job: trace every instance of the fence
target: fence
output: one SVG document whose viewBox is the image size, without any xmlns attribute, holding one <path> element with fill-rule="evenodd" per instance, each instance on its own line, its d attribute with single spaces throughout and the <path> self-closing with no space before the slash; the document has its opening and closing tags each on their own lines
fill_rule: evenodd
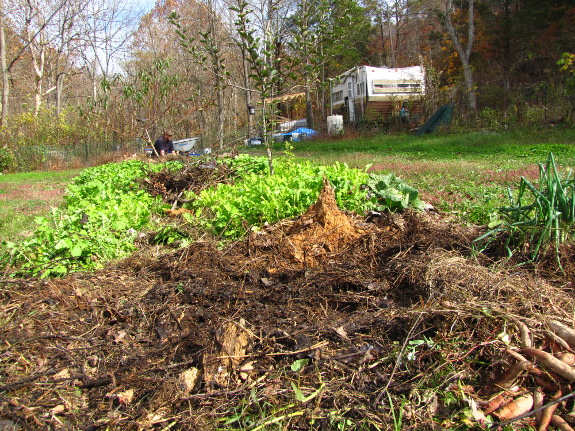
<svg viewBox="0 0 575 431">
<path fill-rule="evenodd" d="M 146 144 L 143 140 L 136 140 L 129 142 L 119 143 L 115 142 L 89 143 L 81 143 L 63 146 L 33 145 L 21 145 L 9 150 L 9 159 L 4 162 L 4 166 L 0 166 L 0 170 L 15 171 L 50 170 L 82 167 L 100 163 L 108 159 L 112 160 L 128 154 L 142 154 Z"/>
</svg>

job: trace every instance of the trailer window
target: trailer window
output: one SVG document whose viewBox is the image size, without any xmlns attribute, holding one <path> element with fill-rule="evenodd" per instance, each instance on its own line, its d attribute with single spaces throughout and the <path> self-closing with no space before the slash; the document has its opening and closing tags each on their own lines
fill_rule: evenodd
<svg viewBox="0 0 575 431">
<path fill-rule="evenodd" d="M 373 85 L 373 89 L 374 93 L 394 93 L 417 92 L 421 91 L 421 82 L 390 81 L 378 80 L 374 80 Z"/>
</svg>

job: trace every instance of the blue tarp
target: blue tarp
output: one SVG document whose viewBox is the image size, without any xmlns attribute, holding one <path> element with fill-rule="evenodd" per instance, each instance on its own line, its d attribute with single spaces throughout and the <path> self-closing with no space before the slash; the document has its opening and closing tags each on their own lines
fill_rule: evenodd
<svg viewBox="0 0 575 431">
<path fill-rule="evenodd" d="M 310 137 L 314 135 L 318 134 L 318 132 L 312 129 L 303 127 L 301 127 L 289 132 L 292 134 L 294 133 L 305 134 Z"/>
</svg>

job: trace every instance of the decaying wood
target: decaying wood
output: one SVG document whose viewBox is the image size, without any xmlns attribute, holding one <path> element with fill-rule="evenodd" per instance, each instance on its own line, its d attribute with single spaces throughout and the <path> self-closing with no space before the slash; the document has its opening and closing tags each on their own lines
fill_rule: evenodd
<svg viewBox="0 0 575 431">
<path fill-rule="evenodd" d="M 529 393 L 519 397 L 510 402 L 506 404 L 498 410 L 493 413 L 499 420 L 509 420 L 517 417 L 531 410 L 534 402 L 533 395 Z"/>
<path fill-rule="evenodd" d="M 380 407 L 398 402 L 419 382 L 429 383 L 436 374 L 456 395 L 473 381 L 478 386 L 466 389 L 466 398 L 484 397 L 481 388 L 498 384 L 509 389 L 481 404 L 486 412 L 497 411 L 540 381 L 549 395 L 560 387 L 567 393 L 571 384 L 531 357 L 512 350 L 514 345 L 547 350 L 540 330 L 541 310 L 553 310 L 553 315 L 567 316 L 575 301 L 543 278 L 522 269 L 500 270 L 469 257 L 469 244 L 478 231 L 447 222 L 437 213 L 382 214 L 372 220 L 340 211 L 336 217 L 318 217 L 331 209 L 325 204 L 316 215 L 272 224 L 222 250 L 214 241 L 197 241 L 182 249 L 143 251 L 100 272 L 69 275 L 61 279 L 4 285 L 0 292 L 1 307 L 10 312 L 0 329 L 3 384 L 15 384 L 7 395 L 19 401 L 19 406 L 0 403 L 0 414 L 33 429 L 87 429 L 91 427 L 133 429 L 215 429 L 224 415 L 231 416 L 253 402 L 271 403 L 271 409 L 285 409 L 286 422 L 276 424 L 286 429 L 306 429 L 310 417 L 287 416 L 304 410 L 294 399 L 294 383 L 306 397 L 323 387 L 311 412 L 319 425 L 328 423 L 334 408 L 349 422 L 373 421 L 373 428 L 387 429 L 392 425 Z M 164 181 L 170 173 L 164 173 L 149 185 L 172 204 L 189 185 L 184 181 Z M 424 429 L 429 423 L 429 412 L 439 419 L 450 409 L 414 409 L 404 416 L 407 428 Z M 516 318 L 525 323 L 510 333 L 510 345 L 505 345 L 494 336 Z M 297 235 L 304 259 L 281 247 Z M 67 368 L 71 377 L 38 377 L 47 371 Z M 134 399 L 126 403 L 105 394 L 132 394 Z M 572 403 L 563 403 L 554 412 L 563 416 Z M 433 338 L 431 343 L 411 344 L 424 336 Z M 341 230 L 346 217 L 355 217 Z M 526 334 L 530 332 L 533 346 L 528 345 Z M 365 389 L 381 388 L 379 395 Z M 306 265 L 311 252 L 314 266 Z M 302 359 L 297 371 L 291 367 Z"/>
<path fill-rule="evenodd" d="M 561 416 L 557 415 L 553 415 L 551 419 L 551 424 L 558 428 L 559 430 L 564 431 L 575 431 Z"/>
<path fill-rule="evenodd" d="M 250 338 L 250 333 L 245 329 L 246 323 L 242 318 L 239 322 L 225 322 L 216 332 L 216 339 L 219 350 L 217 353 L 207 354 L 203 356 L 204 378 L 207 385 L 212 385 L 227 386 L 233 377 L 231 373 L 237 368 L 241 361 L 245 356 Z"/>
<path fill-rule="evenodd" d="M 511 387 L 516 380 L 527 370 L 534 367 L 533 363 L 527 360 L 520 362 L 513 365 L 502 377 L 495 385 L 503 389 L 507 389 Z"/>
<path fill-rule="evenodd" d="M 546 322 L 549 327 L 551 331 L 567 342 L 567 343 L 571 348 L 575 348 L 575 330 L 574 330 L 555 320 L 549 320 Z"/>
<path fill-rule="evenodd" d="M 532 358 L 536 360 L 542 364 L 550 370 L 570 381 L 575 381 L 575 370 L 560 360 L 556 358 L 552 355 L 548 353 L 538 349 L 530 348 L 522 348 L 521 352 Z"/>
<path fill-rule="evenodd" d="M 557 403 L 549 406 L 544 409 L 538 421 L 538 431 L 545 431 L 548 427 L 551 422 L 552 417 L 557 409 L 558 405 Z M 559 391 L 553 395 L 552 399 L 556 399 L 560 398 L 562 394 L 561 391 Z"/>
<path fill-rule="evenodd" d="M 547 340 L 553 351 L 567 351 L 571 352 L 573 351 L 567 342 L 562 338 L 558 335 L 552 332 L 547 330 L 543 330 L 542 332 L 544 336 Z"/>
</svg>

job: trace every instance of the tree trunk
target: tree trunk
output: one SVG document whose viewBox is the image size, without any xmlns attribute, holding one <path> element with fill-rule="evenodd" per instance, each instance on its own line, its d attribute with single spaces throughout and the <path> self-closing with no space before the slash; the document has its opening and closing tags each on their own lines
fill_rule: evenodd
<svg viewBox="0 0 575 431">
<path fill-rule="evenodd" d="M 59 73 L 56 79 L 55 101 L 57 114 L 60 114 L 62 110 L 62 96 L 64 88 L 65 73 Z"/>
<path fill-rule="evenodd" d="M 224 90 L 225 84 L 222 76 L 224 72 L 224 67 L 220 43 L 218 40 L 219 35 L 217 29 L 217 19 L 215 6 L 213 1 L 208 1 L 208 28 L 209 36 L 204 38 L 205 49 L 210 57 L 215 84 L 217 104 L 217 121 L 216 140 L 219 149 L 223 149 L 224 145 L 225 111 Z"/>
<path fill-rule="evenodd" d="M 469 0 L 468 21 L 468 26 L 467 43 L 465 49 L 463 47 L 460 39 L 452 23 L 451 14 L 453 7 L 453 0 L 446 0 L 445 5 L 445 24 L 449 34 L 454 44 L 462 65 L 469 108 L 472 112 L 477 110 L 476 95 L 472 69 L 470 63 L 470 57 L 474 41 L 475 32 L 474 29 L 474 0 Z"/>
<path fill-rule="evenodd" d="M 34 72 L 35 92 L 34 101 L 35 99 L 34 108 L 34 115 L 38 115 L 42 102 L 43 83 L 45 63 L 45 41 L 44 30 L 41 30 L 38 40 L 38 43 L 36 47 L 30 45 L 30 51 L 33 63 Z"/>
<path fill-rule="evenodd" d="M 505 0 L 504 3 L 503 44 L 503 85 L 505 101 L 505 107 L 509 104 L 509 96 L 511 87 L 511 83 L 510 79 L 512 59 L 511 58 L 511 32 L 512 28 L 510 6 L 510 0 Z"/>
<path fill-rule="evenodd" d="M 216 74 L 217 96 L 217 100 L 218 106 L 217 110 L 218 114 L 218 121 L 217 140 L 219 149 L 224 149 L 224 124 L 225 120 L 224 105 L 224 91 L 223 84 L 218 74 Z"/>
<path fill-rule="evenodd" d="M 381 39 L 381 47 L 380 62 L 380 66 L 383 66 L 386 62 L 385 48 L 385 29 L 383 15 L 382 17 L 383 12 L 379 14 L 378 15 L 378 20 L 379 28 Z"/>
<path fill-rule="evenodd" d="M 468 62 L 467 64 L 463 66 L 464 81 L 465 81 L 467 95 L 469 108 L 473 111 L 477 110 L 476 94 L 475 90 L 475 86 L 473 78 L 472 70 Z"/>
<path fill-rule="evenodd" d="M 391 67 L 394 68 L 396 67 L 396 59 L 394 45 L 393 35 L 392 28 L 391 13 L 389 8 L 388 6 L 387 13 L 388 23 L 389 37 L 390 43 L 391 63 Z"/>
<path fill-rule="evenodd" d="M 4 5 L 3 0 L 0 0 L 0 66 L 2 70 L 2 82 L 3 86 L 2 91 L 1 107 L 0 126 L 6 125 L 8 115 L 9 103 L 9 90 L 10 92 L 9 71 L 6 62 L 6 43 L 5 38 L 4 15 Z M 6 142 L 5 146 L 7 146 Z"/>
<path fill-rule="evenodd" d="M 96 70 L 97 66 L 97 64 L 96 59 L 92 60 L 91 76 L 92 86 L 92 93 L 93 103 L 96 103 L 98 99 L 98 83 Z"/>
<path fill-rule="evenodd" d="M 40 63 L 34 67 L 35 72 L 34 77 L 35 86 L 34 107 L 34 115 L 38 115 L 40 108 L 42 104 L 43 80 L 43 72 L 44 68 L 43 65 L 44 55 L 41 55 L 41 63 Z"/>
<path fill-rule="evenodd" d="M 247 120 L 247 128 L 246 139 L 250 139 L 253 129 L 253 115 L 250 108 L 252 107 L 251 102 L 251 96 L 249 77 L 249 69 L 248 62 L 246 56 L 246 51 L 243 46 L 241 50 L 242 56 L 242 62 L 244 74 L 244 83 L 246 104 Z"/>
<path fill-rule="evenodd" d="M 64 78 L 63 74 L 60 71 L 60 64 L 61 60 L 59 55 L 56 59 L 55 68 L 55 83 L 54 81 L 55 89 L 55 94 L 54 98 L 55 106 L 56 113 L 59 115 L 61 111 L 61 103 L 62 89 Z"/>
<path fill-rule="evenodd" d="M 308 84 L 305 89 L 306 109 L 307 128 L 313 129 L 314 127 L 313 106 L 311 98 L 311 94 L 310 89 Z"/>
</svg>

